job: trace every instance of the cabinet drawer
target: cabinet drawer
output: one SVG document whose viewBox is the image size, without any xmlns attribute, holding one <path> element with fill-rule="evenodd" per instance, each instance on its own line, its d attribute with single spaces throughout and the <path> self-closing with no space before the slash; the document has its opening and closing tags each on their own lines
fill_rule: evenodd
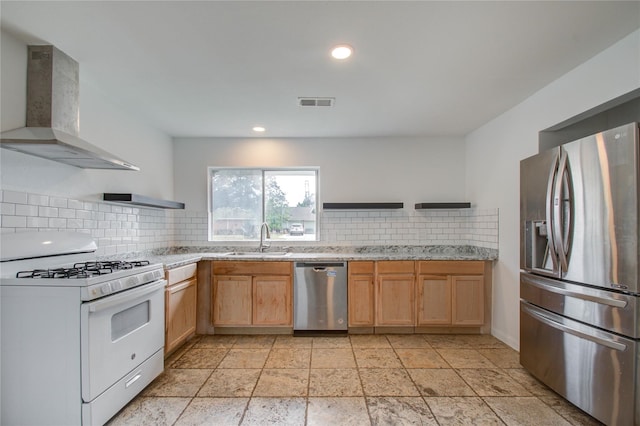
<svg viewBox="0 0 640 426">
<path fill-rule="evenodd" d="M 458 275 L 483 274 L 484 270 L 484 261 L 418 261 L 418 274 L 435 274 Z"/>
<path fill-rule="evenodd" d="M 165 315 L 166 321 L 165 353 L 168 353 L 177 347 L 191 335 L 195 333 L 196 323 L 197 281 L 195 278 L 174 285 L 167 288 L 166 295 Z"/>
<path fill-rule="evenodd" d="M 176 283 L 186 280 L 196 276 L 197 270 L 197 263 L 187 265 L 165 271 L 165 276 L 169 286 Z"/>
<path fill-rule="evenodd" d="M 353 261 L 348 263 L 348 272 L 350 275 L 355 274 L 374 274 L 374 261 Z"/>
<path fill-rule="evenodd" d="M 400 274 L 404 273 L 413 274 L 415 267 L 415 261 L 377 261 L 377 274 L 401 273 Z"/>
</svg>

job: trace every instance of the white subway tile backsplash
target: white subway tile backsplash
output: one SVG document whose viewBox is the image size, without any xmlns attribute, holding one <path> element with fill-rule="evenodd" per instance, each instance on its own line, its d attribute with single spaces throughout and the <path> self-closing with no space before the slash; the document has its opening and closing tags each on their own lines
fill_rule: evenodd
<svg viewBox="0 0 640 426">
<path fill-rule="evenodd" d="M 27 194 L 28 193 L 14 191 L 5 190 L 3 193 L 3 202 L 7 203 L 26 204 L 28 199 Z"/>
<path fill-rule="evenodd" d="M 26 217 L 24 216 L 3 215 L 2 214 L 1 226 L 4 228 L 26 228 L 27 224 Z"/>
<path fill-rule="evenodd" d="M 51 228 L 67 228 L 67 220 L 63 218 L 49 218 L 48 221 L 48 226 Z"/>
<path fill-rule="evenodd" d="M 99 242 L 98 254 L 104 256 L 181 245 L 208 245 L 208 215 L 206 211 L 167 210 L 114 205 L 101 202 L 89 202 L 46 195 L 0 190 L 2 219 L 0 232 L 14 232 L 21 230 L 69 229 L 74 231 L 91 233 Z M 435 244 L 452 245 L 472 245 L 498 249 L 498 223 L 499 217 L 497 209 L 465 209 L 459 210 L 418 211 L 326 211 L 322 213 L 320 224 L 320 236 L 323 244 L 348 245 L 431 245 Z"/>
<path fill-rule="evenodd" d="M 82 202 L 78 200 L 69 199 L 67 205 L 68 208 L 76 210 L 80 210 L 83 209 L 83 202 Z"/>
<path fill-rule="evenodd" d="M 5 215 L 16 215 L 16 204 L 12 203 L 6 203 L 2 202 L 4 203 L 0 203 L 0 214 Z M 20 206 L 22 205 L 17 205 Z"/>
<path fill-rule="evenodd" d="M 40 206 L 49 206 L 49 196 L 44 195 L 32 194 L 28 194 L 28 203 L 29 205 Z"/>
<path fill-rule="evenodd" d="M 64 218 L 69 218 L 71 219 L 76 218 L 76 210 L 67 208 L 60 208 L 59 211 L 59 217 Z"/>
<path fill-rule="evenodd" d="M 54 207 L 63 208 L 67 208 L 68 203 L 68 199 L 64 198 L 56 197 L 50 197 L 49 200 L 49 206 Z"/>
<path fill-rule="evenodd" d="M 32 217 L 34 216 L 38 216 L 38 206 L 33 205 L 17 204 L 15 210 L 15 214 L 21 216 L 28 216 Z"/>
<path fill-rule="evenodd" d="M 462 210 L 420 211 L 410 215 L 405 212 L 370 212 L 378 214 L 380 218 L 362 215 L 358 216 L 355 212 L 344 212 L 345 219 L 338 218 L 334 212 L 324 214 L 321 223 L 321 234 L 323 242 L 331 243 L 347 241 L 353 245 L 370 244 L 385 244 L 418 245 L 426 244 L 465 245 L 470 244 L 497 249 L 498 214 L 497 209 L 482 210 L 466 209 Z"/>
<path fill-rule="evenodd" d="M 83 224 L 83 220 L 79 219 L 67 219 L 67 228 L 75 230 L 78 229 L 82 228 Z"/>
<path fill-rule="evenodd" d="M 50 207 L 46 207 L 40 206 L 38 209 L 38 216 L 43 217 L 58 217 L 59 215 L 59 210 L 58 208 Z"/>
<path fill-rule="evenodd" d="M 48 225 L 48 220 L 47 218 L 35 217 L 26 217 L 26 224 L 28 228 L 46 228 Z M 3 229 L 4 227 L 5 226 L 3 222 Z"/>
</svg>

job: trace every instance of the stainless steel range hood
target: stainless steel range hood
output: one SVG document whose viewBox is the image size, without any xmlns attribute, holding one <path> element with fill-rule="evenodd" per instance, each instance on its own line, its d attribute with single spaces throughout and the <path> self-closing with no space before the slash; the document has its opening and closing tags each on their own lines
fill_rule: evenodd
<svg viewBox="0 0 640 426">
<path fill-rule="evenodd" d="M 77 62 L 53 46 L 28 46 L 27 107 L 27 122 L 25 127 L 0 133 L 0 147 L 48 159 L 82 168 L 101 169 L 139 170 L 139 168 L 79 138 L 79 67 Z"/>
</svg>

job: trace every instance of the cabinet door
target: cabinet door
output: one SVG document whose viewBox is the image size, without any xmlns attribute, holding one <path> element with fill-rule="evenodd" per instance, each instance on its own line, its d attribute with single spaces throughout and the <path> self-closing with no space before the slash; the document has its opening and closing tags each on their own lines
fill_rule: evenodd
<svg viewBox="0 0 640 426">
<path fill-rule="evenodd" d="M 214 325 L 250 325 L 252 320 L 252 280 L 250 276 L 242 276 L 214 276 L 213 283 L 213 316 L 212 321 Z"/>
<path fill-rule="evenodd" d="M 452 313 L 451 309 L 452 305 L 451 277 L 447 276 L 429 275 L 420 275 L 418 281 L 418 312 L 417 325 L 450 325 L 452 320 Z"/>
<path fill-rule="evenodd" d="M 452 325 L 480 325 L 484 324 L 484 277 L 480 275 L 478 276 L 455 276 L 451 277 L 452 283 Z"/>
<path fill-rule="evenodd" d="M 348 283 L 348 320 L 349 326 L 363 326 L 374 327 L 374 279 L 372 274 L 370 275 L 350 275 Z"/>
<path fill-rule="evenodd" d="M 415 325 L 415 297 L 414 293 L 415 287 L 414 276 L 406 274 L 386 274 L 377 276 L 376 301 L 377 306 L 376 315 L 376 325 L 383 326 L 411 326 Z"/>
<path fill-rule="evenodd" d="M 253 279 L 253 325 L 292 325 L 292 291 L 291 278 L 288 276 L 255 276 Z"/>
<path fill-rule="evenodd" d="M 165 352 L 169 352 L 187 339 L 191 334 L 195 333 L 196 321 L 196 303 L 197 283 L 197 279 L 191 279 L 171 286 L 167 288 L 166 311 L 166 331 Z"/>
</svg>

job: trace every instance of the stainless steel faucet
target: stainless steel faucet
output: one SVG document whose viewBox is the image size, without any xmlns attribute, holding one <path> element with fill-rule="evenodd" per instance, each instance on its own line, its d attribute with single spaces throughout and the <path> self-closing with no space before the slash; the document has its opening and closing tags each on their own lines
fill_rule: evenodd
<svg viewBox="0 0 640 426">
<path fill-rule="evenodd" d="M 270 230 L 268 224 L 265 222 L 263 222 L 260 229 L 260 239 L 259 252 L 263 252 L 268 249 L 270 248 L 270 242 L 268 245 L 264 240 L 265 238 L 270 240 Z"/>
</svg>

